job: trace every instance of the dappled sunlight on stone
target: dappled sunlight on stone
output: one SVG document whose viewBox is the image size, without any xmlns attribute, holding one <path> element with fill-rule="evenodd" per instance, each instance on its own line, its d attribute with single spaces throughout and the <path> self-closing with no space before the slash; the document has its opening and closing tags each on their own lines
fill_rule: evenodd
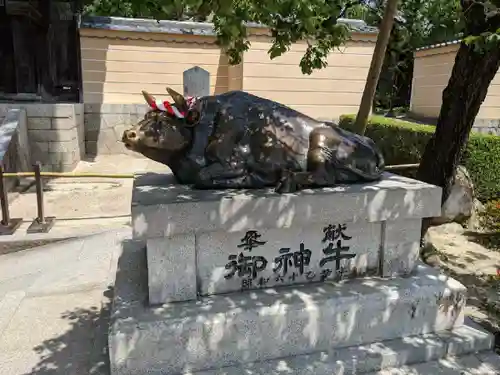
<svg viewBox="0 0 500 375">
<path fill-rule="evenodd" d="M 308 340 L 310 345 L 314 346 L 318 339 L 318 332 L 319 328 L 318 326 L 319 316 L 320 312 L 318 307 L 315 303 L 313 299 L 308 294 L 295 290 L 294 294 L 298 295 L 305 305 L 304 310 L 309 316 L 307 323 L 303 330 L 304 335 Z"/>
<path fill-rule="evenodd" d="M 213 270 L 209 280 L 208 283 L 207 289 L 209 294 L 214 294 L 216 291 L 216 284 L 217 284 L 223 280 L 224 280 L 224 276 L 226 272 L 225 268 L 223 267 L 217 267 L 213 269 Z"/>
<path fill-rule="evenodd" d="M 406 207 L 409 213 L 413 213 L 416 209 L 417 200 L 416 197 L 417 192 L 415 191 L 407 191 L 403 200 Z"/>
<path fill-rule="evenodd" d="M 148 228 L 148 224 L 146 220 L 145 215 L 141 214 L 133 218 L 133 223 L 134 229 L 136 233 L 138 236 L 142 236 L 146 234 Z"/>
<path fill-rule="evenodd" d="M 387 192 L 385 191 L 378 191 L 374 196 L 370 203 L 369 204 L 369 212 L 368 214 L 370 218 L 378 218 L 383 210 L 385 209 L 384 204 L 387 197 Z"/>
<path fill-rule="evenodd" d="M 279 293 L 274 289 L 271 288 L 263 290 L 263 294 L 264 293 L 268 295 L 276 295 Z"/>
</svg>

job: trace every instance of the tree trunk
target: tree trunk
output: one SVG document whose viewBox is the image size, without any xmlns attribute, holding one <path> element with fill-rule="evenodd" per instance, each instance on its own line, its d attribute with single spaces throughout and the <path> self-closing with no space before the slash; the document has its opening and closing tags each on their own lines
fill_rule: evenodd
<svg viewBox="0 0 500 375">
<path fill-rule="evenodd" d="M 466 144 L 475 119 L 486 96 L 490 83 L 495 76 L 500 65 L 500 50 L 498 46 L 482 53 L 474 51 L 472 47 L 462 43 L 457 53 L 449 82 L 442 95 L 442 104 L 435 133 L 427 145 L 416 177 L 422 181 L 439 186 L 443 188 L 442 203 L 448 198 L 456 169 Z M 428 226 L 428 222 L 423 229 L 424 234 Z"/>
<path fill-rule="evenodd" d="M 397 11 L 398 0 L 388 0 L 386 6 L 384 16 L 380 25 L 379 31 L 366 82 L 360 105 L 355 122 L 356 132 L 362 135 L 365 133 L 367 125 L 368 117 L 371 111 L 375 94 L 385 56 L 387 47 L 394 22 L 394 18 Z"/>
</svg>

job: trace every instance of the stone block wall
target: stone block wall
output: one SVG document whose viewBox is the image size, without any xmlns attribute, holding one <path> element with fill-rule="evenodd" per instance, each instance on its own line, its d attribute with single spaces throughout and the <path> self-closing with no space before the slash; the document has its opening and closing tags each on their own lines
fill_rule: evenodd
<svg viewBox="0 0 500 375">
<path fill-rule="evenodd" d="M 476 119 L 474 123 L 473 130 L 479 133 L 488 134 L 490 134 L 500 136 L 500 120 L 496 119 Z"/>
<path fill-rule="evenodd" d="M 9 109 L 25 109 L 27 116 L 27 136 L 31 154 L 31 163 L 40 162 L 44 171 L 64 172 L 73 170 L 79 161 L 84 157 L 85 153 L 83 113 L 83 104 L 77 103 L 67 103 L 45 104 L 27 103 L 29 104 L 0 104 L 0 109 L 1 117 L 5 116 Z"/>
<path fill-rule="evenodd" d="M 145 104 L 85 104 L 85 147 L 87 155 L 108 154 L 131 154 L 132 152 L 127 150 L 120 141 L 124 130 L 142 119 L 149 107 Z"/>
<path fill-rule="evenodd" d="M 476 118 L 472 127 L 472 131 L 483 134 L 487 134 L 500 136 L 500 119 L 486 119 Z M 433 117 L 427 117 L 416 114 L 410 112 L 408 116 L 405 120 L 412 121 L 416 121 L 424 124 L 431 125 L 437 125 L 437 118 Z"/>
<path fill-rule="evenodd" d="M 11 109 L 5 113 L 5 116 L 0 123 L 0 158 L 5 172 L 28 171 L 31 167 L 30 149 L 27 132 L 27 118 L 25 109 Z M 8 192 L 19 183 L 19 178 L 9 178 L 4 181 Z"/>
</svg>

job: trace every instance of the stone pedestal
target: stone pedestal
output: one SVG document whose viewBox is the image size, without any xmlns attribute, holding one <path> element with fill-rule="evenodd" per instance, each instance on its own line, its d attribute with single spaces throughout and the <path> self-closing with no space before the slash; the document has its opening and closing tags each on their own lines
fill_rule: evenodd
<svg viewBox="0 0 500 375">
<path fill-rule="evenodd" d="M 387 173 L 380 182 L 304 191 L 294 194 L 277 195 L 270 190 L 240 191 L 199 191 L 173 184 L 170 175 L 144 175 L 136 177 L 132 201 L 134 240 L 124 248 L 117 275 L 112 326 L 109 339 L 112 374 L 241 374 L 250 371 L 255 374 L 278 374 L 280 366 L 287 365 L 290 374 L 329 374 L 362 373 L 486 349 L 492 346 L 492 336 L 464 325 L 465 286 L 418 262 L 421 218 L 440 215 L 441 190 L 437 187 Z M 357 357 L 361 367 L 353 367 L 352 356 Z"/>
</svg>

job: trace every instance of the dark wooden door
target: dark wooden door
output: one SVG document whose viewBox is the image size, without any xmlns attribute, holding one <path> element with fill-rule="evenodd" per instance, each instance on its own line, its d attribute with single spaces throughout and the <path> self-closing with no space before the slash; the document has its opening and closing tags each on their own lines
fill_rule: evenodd
<svg viewBox="0 0 500 375">
<path fill-rule="evenodd" d="M 0 0 L 0 34 L 3 37 L 0 37 L 0 93 L 8 93 L 12 94 L 17 91 L 13 57 L 13 45 L 12 32 L 9 19 L 7 15 L 5 0 Z"/>
<path fill-rule="evenodd" d="M 4 22 L 10 30 L 10 42 L 12 49 L 8 49 L 8 41 L 2 49 L 10 53 L 14 72 L 12 76 L 15 82 L 10 82 L 6 76 L 3 80 L 7 83 L 0 83 L 0 96 L 5 93 L 4 97 L 14 100 L 31 100 L 45 102 L 79 102 L 80 74 L 80 68 L 77 23 L 77 2 L 73 0 L 4 0 L 5 4 L 4 8 Z M 11 88 L 3 90 L 3 86 Z"/>
</svg>

